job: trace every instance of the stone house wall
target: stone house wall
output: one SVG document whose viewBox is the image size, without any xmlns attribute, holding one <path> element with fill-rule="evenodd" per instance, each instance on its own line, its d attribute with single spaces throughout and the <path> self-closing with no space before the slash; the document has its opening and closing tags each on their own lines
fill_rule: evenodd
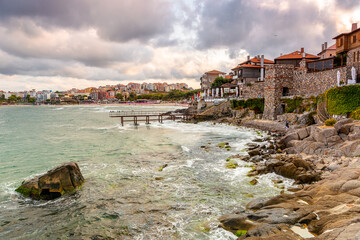
<svg viewBox="0 0 360 240">
<path fill-rule="evenodd" d="M 290 65 L 285 65 L 277 64 L 272 66 L 267 66 L 266 70 L 267 74 L 265 78 L 264 87 L 265 107 L 263 117 L 263 119 L 272 120 L 276 120 L 277 116 L 281 111 L 281 98 L 283 94 L 283 88 L 288 87 L 290 95 L 294 92 L 293 88 L 293 84 L 294 66 Z"/>
<path fill-rule="evenodd" d="M 241 85 L 239 85 L 240 93 L 240 97 L 243 98 L 247 99 L 250 98 L 263 98 L 264 96 L 264 82 L 257 81 L 251 83 L 251 86 L 245 85 L 247 84 Z"/>
<path fill-rule="evenodd" d="M 332 69 L 319 72 L 307 72 L 307 69 L 297 69 L 294 71 L 293 86 L 293 95 L 302 96 L 312 96 L 310 95 L 316 96 L 323 93 L 327 90 L 333 87 L 337 86 L 337 72 L 340 71 L 340 80 L 346 83 L 347 75 L 347 67 L 342 67 L 340 68 Z"/>
<path fill-rule="evenodd" d="M 349 51 L 347 54 L 347 67 L 348 65 L 347 73 L 348 79 L 352 79 L 351 70 L 353 66 L 355 67 L 358 77 L 360 73 L 360 47 Z M 359 62 L 357 56 L 359 53 Z M 355 59 L 354 56 L 354 52 L 355 54 Z"/>
</svg>

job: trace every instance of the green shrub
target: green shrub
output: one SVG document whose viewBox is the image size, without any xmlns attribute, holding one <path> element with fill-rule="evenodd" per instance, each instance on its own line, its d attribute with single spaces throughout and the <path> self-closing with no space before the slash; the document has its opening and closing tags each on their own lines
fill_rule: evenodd
<svg viewBox="0 0 360 240">
<path fill-rule="evenodd" d="M 264 98 L 251 98 L 247 100 L 232 100 L 230 101 L 231 105 L 231 108 L 233 109 L 240 110 L 238 109 L 248 108 L 255 111 L 255 113 L 262 113 L 264 110 Z"/>
<path fill-rule="evenodd" d="M 334 119 L 328 119 L 325 121 L 325 125 L 328 126 L 333 126 L 337 121 Z"/>
<path fill-rule="evenodd" d="M 301 97 L 296 97 L 292 99 L 285 98 L 281 100 L 283 101 L 282 102 L 286 103 L 285 112 L 286 113 L 291 113 L 295 111 L 296 110 L 298 110 L 299 113 L 304 111 L 305 109 L 305 107 L 302 107 L 302 104 L 304 99 Z"/>
<path fill-rule="evenodd" d="M 356 120 L 360 120 L 360 108 L 356 109 L 358 110 L 353 111 L 350 115 L 350 117 Z"/>
<path fill-rule="evenodd" d="M 247 232 L 247 230 L 237 230 L 235 234 L 238 238 L 239 237 L 245 235 Z"/>
<path fill-rule="evenodd" d="M 338 87 L 330 89 L 325 93 L 327 104 L 327 110 L 331 115 L 335 115 L 348 114 L 354 111 L 360 107 L 360 85 L 349 85 L 351 86 Z"/>
</svg>

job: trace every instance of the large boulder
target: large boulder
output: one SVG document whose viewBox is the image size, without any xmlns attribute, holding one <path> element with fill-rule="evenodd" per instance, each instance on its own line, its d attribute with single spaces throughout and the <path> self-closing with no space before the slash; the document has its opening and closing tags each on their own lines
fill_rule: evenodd
<svg viewBox="0 0 360 240">
<path fill-rule="evenodd" d="M 340 129 L 345 125 L 349 125 L 347 126 L 351 125 L 350 123 L 354 122 L 354 120 L 349 118 L 344 119 L 340 120 L 334 125 L 334 127 L 340 134 Z M 347 132 L 346 134 L 348 134 Z"/>
<path fill-rule="evenodd" d="M 312 133 L 315 140 L 315 141 L 326 144 L 326 146 L 328 142 L 328 138 L 335 136 L 338 134 L 335 128 L 333 127 L 326 127 L 320 126 L 322 127 L 314 127 Z"/>
<path fill-rule="evenodd" d="M 57 198 L 61 196 L 66 193 L 72 192 L 79 188 L 84 182 L 84 179 L 77 164 L 74 162 L 69 162 L 61 165 L 52 169 L 45 174 L 23 182 L 22 185 L 15 190 L 25 196 L 37 200 L 49 200 Z"/>
</svg>

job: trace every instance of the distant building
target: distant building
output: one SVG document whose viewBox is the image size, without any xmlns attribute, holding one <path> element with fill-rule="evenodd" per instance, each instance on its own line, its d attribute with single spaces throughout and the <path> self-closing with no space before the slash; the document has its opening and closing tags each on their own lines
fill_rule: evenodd
<svg viewBox="0 0 360 240">
<path fill-rule="evenodd" d="M 216 70 L 212 70 L 212 71 L 205 72 L 200 78 L 201 84 L 200 82 L 201 87 L 201 91 L 202 90 L 210 89 L 211 88 L 211 84 L 214 82 L 215 78 L 220 77 L 225 77 L 225 75 L 226 73 Z"/>
<path fill-rule="evenodd" d="M 250 59 L 249 55 L 247 61 L 245 61 L 241 63 L 236 67 L 232 69 L 234 75 L 232 79 L 236 80 L 238 84 L 248 84 L 255 81 L 263 81 L 265 76 L 265 66 L 271 65 L 275 63 L 271 60 L 265 59 L 263 55 L 261 56 L 259 56 L 259 55 L 255 57 Z M 263 71 L 263 73 L 260 72 Z"/>
<path fill-rule="evenodd" d="M 322 50 L 321 52 L 317 54 L 320 58 L 321 59 L 329 58 L 331 57 L 335 57 L 336 55 L 336 44 L 331 45 L 333 46 L 328 47 L 328 43 L 326 41 L 323 45 L 322 43 Z"/>
</svg>

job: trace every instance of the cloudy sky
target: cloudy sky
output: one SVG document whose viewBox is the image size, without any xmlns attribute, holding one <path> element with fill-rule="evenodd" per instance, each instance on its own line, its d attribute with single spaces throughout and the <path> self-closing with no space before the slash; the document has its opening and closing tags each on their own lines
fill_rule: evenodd
<svg viewBox="0 0 360 240">
<path fill-rule="evenodd" d="M 306 52 L 315 54 L 319 52 L 323 41 L 332 42 L 332 38 L 339 33 L 349 31 L 352 22 L 358 22 L 360 28 L 360 1 L 354 0 L 190 0 L 0 0 L 0 90 L 18 90 L 41 89 L 64 90 L 74 87 L 81 88 L 92 86 L 133 82 L 184 82 L 193 87 L 199 87 L 199 78 L 201 73 L 214 69 L 228 72 L 249 55 L 265 54 L 265 58 L 272 59 L 283 53 L 288 53 L 305 47 Z"/>
</svg>

